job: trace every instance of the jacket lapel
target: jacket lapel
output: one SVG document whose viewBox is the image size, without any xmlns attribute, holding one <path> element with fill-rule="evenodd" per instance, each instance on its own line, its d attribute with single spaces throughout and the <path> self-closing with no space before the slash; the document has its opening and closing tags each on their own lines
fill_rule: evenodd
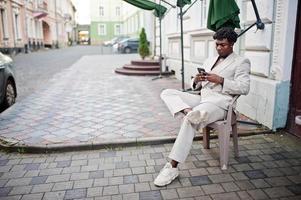
<svg viewBox="0 0 301 200">
<path fill-rule="evenodd" d="M 212 73 L 219 74 L 220 74 L 220 72 L 224 70 L 234 62 L 236 57 L 236 55 L 234 52 L 231 54 L 223 61 L 216 66 L 214 68 L 212 71 Z"/>
<path fill-rule="evenodd" d="M 227 58 L 216 66 L 211 70 L 211 69 L 216 62 L 218 58 L 218 56 L 214 58 L 212 63 L 210 63 L 210 69 L 207 70 L 211 72 L 209 73 L 219 74 L 234 62 L 237 55 L 234 52 L 228 56 L 227 57 Z M 206 81 L 202 82 L 202 87 L 204 87 L 208 84 L 210 84 L 210 82 L 209 81 Z M 216 83 L 211 83 L 214 84 Z"/>
</svg>

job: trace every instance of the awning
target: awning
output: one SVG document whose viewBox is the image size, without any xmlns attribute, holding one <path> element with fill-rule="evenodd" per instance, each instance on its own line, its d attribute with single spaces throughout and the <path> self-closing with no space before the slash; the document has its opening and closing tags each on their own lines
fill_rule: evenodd
<svg viewBox="0 0 301 200">
<path fill-rule="evenodd" d="M 190 4 L 191 2 L 191 0 L 177 0 L 177 6 L 179 7 L 183 7 L 187 4 Z"/>
<path fill-rule="evenodd" d="M 38 12 L 34 12 L 33 14 L 34 18 L 40 19 L 47 16 L 48 14 L 46 12 L 40 11 Z"/>
<path fill-rule="evenodd" d="M 154 10 L 154 15 L 157 17 L 163 17 L 165 13 L 167 10 L 167 8 L 163 6 L 147 0 L 124 0 L 124 1 L 133 5 L 142 9 L 147 10 Z"/>
<path fill-rule="evenodd" d="M 239 26 L 240 21 L 238 16 L 240 12 L 239 8 L 236 3 L 235 0 L 211 0 L 209 6 L 208 16 L 207 23 L 207 28 L 213 31 L 217 31 L 219 29 L 223 27 L 240 28 L 240 24 Z"/>
</svg>

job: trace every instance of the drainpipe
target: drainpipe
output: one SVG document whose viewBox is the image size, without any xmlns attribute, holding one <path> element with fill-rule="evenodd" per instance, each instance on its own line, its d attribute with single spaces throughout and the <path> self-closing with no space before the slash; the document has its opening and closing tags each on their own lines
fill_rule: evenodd
<svg viewBox="0 0 301 200">
<path fill-rule="evenodd" d="M 59 46 L 59 39 L 58 34 L 59 36 L 58 32 L 58 28 L 57 13 L 57 0 L 54 1 L 55 11 L 55 17 L 56 31 L 56 38 L 57 36 L 56 40 L 57 38 L 55 46 L 58 50 Z"/>
<path fill-rule="evenodd" d="M 25 8 L 24 13 L 25 25 L 25 29 L 26 39 L 24 47 L 25 49 L 25 53 L 28 53 L 28 39 L 29 41 L 28 34 L 28 29 L 27 24 L 28 26 L 27 21 L 27 1 L 23 2 L 25 3 L 24 6 Z"/>
</svg>

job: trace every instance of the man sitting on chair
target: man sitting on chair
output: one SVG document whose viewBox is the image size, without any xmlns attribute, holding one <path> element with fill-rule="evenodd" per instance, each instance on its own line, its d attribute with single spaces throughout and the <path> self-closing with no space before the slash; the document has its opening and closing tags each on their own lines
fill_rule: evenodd
<svg viewBox="0 0 301 200">
<path fill-rule="evenodd" d="M 237 39 L 238 35 L 232 28 L 222 28 L 216 32 L 213 37 L 216 43 L 216 49 L 219 56 L 206 60 L 203 65 L 206 72 L 204 73 L 198 73 L 192 80 L 192 89 L 197 90 L 201 89 L 201 95 L 192 94 L 172 89 L 166 89 L 161 93 L 161 97 L 174 117 L 178 115 L 185 115 L 179 132 L 177 138 L 169 155 L 171 161 L 166 164 L 153 183 L 157 186 L 164 186 L 170 184 L 178 175 L 178 171 L 177 167 L 178 163 L 183 163 L 189 154 L 194 136 L 196 130 L 200 129 L 213 122 L 224 119 L 226 115 L 228 107 L 231 102 L 234 95 L 244 95 L 248 93 L 250 85 L 250 61 L 247 59 L 238 55 L 233 52 L 233 46 Z"/>
</svg>

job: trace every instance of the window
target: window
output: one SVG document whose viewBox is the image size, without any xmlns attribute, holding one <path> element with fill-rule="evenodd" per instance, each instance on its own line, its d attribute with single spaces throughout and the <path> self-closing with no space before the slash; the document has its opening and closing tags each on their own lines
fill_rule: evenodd
<svg viewBox="0 0 301 200">
<path fill-rule="evenodd" d="M 115 35 L 120 35 L 121 33 L 121 25 L 119 24 L 115 24 L 115 30 L 114 31 Z"/>
<path fill-rule="evenodd" d="M 120 7 L 116 7 L 116 16 L 120 16 Z"/>
<path fill-rule="evenodd" d="M 15 22 L 14 27 L 15 31 L 14 29 L 15 33 L 15 37 L 16 39 L 20 39 L 19 24 L 19 14 L 15 13 L 14 16 L 14 22 Z"/>
<path fill-rule="evenodd" d="M 104 7 L 100 6 L 99 9 L 99 14 L 100 16 L 104 16 Z"/>
<path fill-rule="evenodd" d="M 98 35 L 106 35 L 106 25 L 104 24 L 99 24 L 98 27 Z"/>
<path fill-rule="evenodd" d="M 2 34 L 3 39 L 7 39 L 9 36 L 8 37 L 7 19 L 6 10 L 2 8 L 0 10 L 1 18 Z"/>
</svg>

